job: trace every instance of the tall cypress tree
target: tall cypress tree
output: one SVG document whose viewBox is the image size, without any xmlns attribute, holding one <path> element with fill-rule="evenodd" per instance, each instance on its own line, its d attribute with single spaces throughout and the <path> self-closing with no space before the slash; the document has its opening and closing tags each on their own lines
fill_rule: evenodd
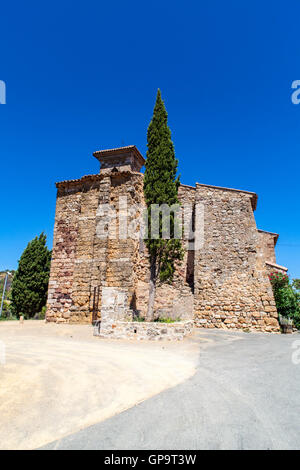
<svg viewBox="0 0 300 470">
<path fill-rule="evenodd" d="M 154 203 L 159 205 L 164 204 L 171 206 L 179 203 L 178 198 L 178 188 L 180 184 L 179 177 L 176 178 L 178 162 L 175 157 L 175 153 L 170 130 L 167 123 L 168 116 L 164 103 L 162 99 L 160 90 L 158 90 L 152 119 L 149 125 L 147 133 L 147 157 L 145 165 L 146 167 L 144 181 L 144 193 L 148 211 L 148 237 L 146 241 L 150 259 L 150 270 L 149 299 L 147 317 L 149 321 L 153 320 L 154 305 L 157 280 L 164 282 L 171 282 L 175 269 L 175 261 L 183 259 L 183 253 L 181 240 L 172 238 L 174 235 L 175 222 L 173 213 L 171 214 L 170 221 L 170 227 L 171 239 L 162 239 L 162 218 L 159 219 L 159 238 L 155 239 L 151 239 L 151 207 Z"/>
<path fill-rule="evenodd" d="M 27 318 L 31 318 L 37 313 L 41 312 L 42 307 L 46 305 L 49 276 L 50 270 L 51 252 L 46 245 L 46 236 L 43 232 L 39 237 L 36 237 L 28 244 L 20 258 L 18 268 L 14 276 L 11 288 L 12 312 L 18 316 L 22 314 Z"/>
</svg>

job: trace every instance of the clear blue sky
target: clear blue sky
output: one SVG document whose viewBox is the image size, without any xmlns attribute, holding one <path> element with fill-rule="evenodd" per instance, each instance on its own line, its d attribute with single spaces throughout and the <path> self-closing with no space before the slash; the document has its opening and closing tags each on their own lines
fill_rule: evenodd
<svg viewBox="0 0 300 470">
<path fill-rule="evenodd" d="M 134 144 L 145 154 L 146 148 L 146 130 L 153 111 L 156 89 L 160 87 L 166 105 L 183 183 L 193 185 L 197 182 L 256 191 L 259 196 L 256 218 L 259 228 L 280 233 L 277 250 L 277 263 L 289 266 L 291 277 L 300 277 L 299 193 L 300 107 L 291 103 L 291 82 L 300 78 L 299 0 L 283 1 L 187 1 L 115 2 L 54 0 L 47 3 L 38 1 L 6 2 L 1 5 L 1 39 L 0 78 L 7 84 L 7 104 L 0 107 L 1 201 L 0 254 L 0 269 L 14 268 L 27 242 L 42 231 L 46 232 L 50 247 L 52 243 L 56 193 L 54 182 L 99 172 L 99 165 L 91 153 L 98 149 Z"/>
</svg>

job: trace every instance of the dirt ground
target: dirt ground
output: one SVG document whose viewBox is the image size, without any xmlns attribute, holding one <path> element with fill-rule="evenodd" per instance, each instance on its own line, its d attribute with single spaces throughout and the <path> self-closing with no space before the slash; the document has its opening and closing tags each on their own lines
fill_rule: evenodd
<svg viewBox="0 0 300 470">
<path fill-rule="evenodd" d="M 174 451 L 199 449 L 212 450 L 289 450 L 300 449 L 300 355 L 300 333 L 289 335 L 209 329 L 197 329 L 191 340 L 199 344 L 199 359 L 195 373 L 192 377 L 175 387 L 170 388 L 142 403 L 95 425 L 44 446 L 43 449 L 68 450 L 86 449 L 123 450 L 170 450 Z"/>
<path fill-rule="evenodd" d="M 65 325 L 47 324 L 43 321 L 25 321 L 23 325 L 18 322 L 0 322 L 0 339 L 5 345 L 6 357 L 5 364 L 0 364 L 0 449 L 33 449 L 94 424 L 129 408 L 164 390 L 182 382 L 194 374 L 198 355 L 198 345 L 190 339 L 179 342 L 135 342 L 101 339 L 93 336 L 92 326 L 86 325 Z"/>
</svg>

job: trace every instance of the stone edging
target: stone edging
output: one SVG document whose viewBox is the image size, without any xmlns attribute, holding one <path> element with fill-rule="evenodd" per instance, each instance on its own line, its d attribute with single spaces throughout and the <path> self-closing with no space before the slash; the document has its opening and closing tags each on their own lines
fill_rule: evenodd
<svg viewBox="0 0 300 470">
<path fill-rule="evenodd" d="M 150 322 L 136 322 L 116 321 L 115 323 L 109 323 L 97 322 L 94 328 L 94 335 L 102 338 L 125 339 L 150 340 L 182 340 L 186 336 L 191 335 L 194 325 L 193 321 L 186 321 L 170 323 Z"/>
</svg>

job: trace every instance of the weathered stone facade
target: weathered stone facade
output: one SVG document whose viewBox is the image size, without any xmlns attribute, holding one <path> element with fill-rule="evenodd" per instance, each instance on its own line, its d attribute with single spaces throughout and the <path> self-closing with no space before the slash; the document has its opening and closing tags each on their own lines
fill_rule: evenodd
<svg viewBox="0 0 300 470">
<path fill-rule="evenodd" d="M 260 238 L 259 242 L 260 252 L 263 259 L 266 260 L 266 265 L 268 273 L 276 271 L 283 273 L 284 274 L 289 270 L 285 267 L 281 266 L 276 263 L 275 248 L 279 236 L 278 234 L 261 230 L 258 230 Z"/>
<path fill-rule="evenodd" d="M 193 328 L 194 322 L 190 320 L 169 323 L 153 322 L 147 322 L 135 321 L 134 314 L 134 310 L 128 307 L 128 289 L 124 288 L 106 287 L 102 287 L 101 321 L 94 322 L 94 336 L 107 337 L 117 339 L 121 339 L 125 338 L 141 340 L 181 340 L 186 336 L 190 334 Z"/>
<path fill-rule="evenodd" d="M 120 293 L 123 303 L 121 317 L 113 320 L 119 323 L 115 333 L 122 336 L 126 327 L 121 323 L 131 320 L 130 331 L 138 329 L 141 337 L 148 335 L 141 321 L 135 327 L 132 314 L 145 316 L 148 302 L 149 263 L 146 249 L 142 240 L 119 235 L 123 215 L 129 209 L 129 224 L 139 224 L 139 215 L 144 206 L 142 166 L 145 160 L 134 146 L 117 149 L 95 152 L 95 157 L 101 162 L 101 170 L 99 174 L 57 183 L 57 201 L 46 321 L 89 323 L 97 318 L 104 324 L 106 307 L 101 305 L 104 289 L 111 288 Z M 179 189 L 180 203 L 189 205 L 194 224 L 198 217 L 194 210 L 199 205 L 203 207 L 204 221 L 203 243 L 194 250 L 189 240 L 184 240 L 185 258 L 178 266 L 172 284 L 158 285 L 155 306 L 156 316 L 180 319 L 188 325 L 192 319 L 196 326 L 224 328 L 243 328 L 265 331 L 279 331 L 277 313 L 268 274 L 272 266 L 287 270 L 277 265 L 274 248 L 278 235 L 257 230 L 253 212 L 256 207 L 257 197 L 255 193 L 197 184 L 195 187 L 181 185 Z M 115 223 L 107 223 L 103 209 L 105 203 L 116 213 Z M 120 205 L 120 197 L 126 199 L 127 207 Z M 95 287 L 100 293 L 95 306 Z M 162 327 L 157 323 L 153 331 Z"/>
<path fill-rule="evenodd" d="M 190 335 L 193 329 L 194 323 L 193 320 L 185 321 L 169 323 L 151 322 L 121 321 L 112 324 L 111 329 L 105 324 L 101 324 L 95 335 L 103 338 L 120 339 L 127 339 L 159 341 L 162 340 L 175 341 L 179 341 Z"/>
</svg>

